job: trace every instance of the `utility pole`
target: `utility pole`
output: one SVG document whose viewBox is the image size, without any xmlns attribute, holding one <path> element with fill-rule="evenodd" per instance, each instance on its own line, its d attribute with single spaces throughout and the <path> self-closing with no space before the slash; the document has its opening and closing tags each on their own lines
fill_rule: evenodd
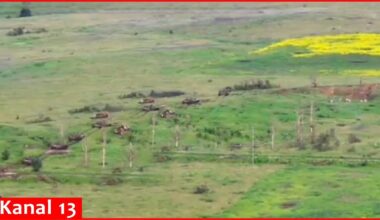
<svg viewBox="0 0 380 220">
<path fill-rule="evenodd" d="M 85 137 L 83 141 L 84 158 L 84 164 L 86 168 L 88 165 L 88 148 L 87 137 Z"/>
<path fill-rule="evenodd" d="M 253 166 L 255 163 L 255 130 L 253 126 L 252 125 L 251 136 L 251 162 Z"/>
<path fill-rule="evenodd" d="M 306 147 L 304 145 L 304 115 L 303 111 L 301 111 L 300 120 L 300 141 L 302 148 Z"/>
<path fill-rule="evenodd" d="M 273 151 L 275 147 L 275 128 L 272 124 L 271 135 L 271 147 Z"/>
<path fill-rule="evenodd" d="M 299 111 L 296 112 L 297 117 L 296 122 L 296 144 L 298 148 L 300 144 L 300 127 L 299 129 L 300 125 L 300 120 Z"/>
<path fill-rule="evenodd" d="M 179 142 L 180 136 L 179 125 L 176 125 L 175 130 L 175 146 L 177 150 L 179 147 Z"/>
<path fill-rule="evenodd" d="M 155 114 L 153 114 L 152 119 L 152 136 L 151 145 L 153 150 L 155 143 L 155 134 L 156 130 L 155 132 L 156 126 L 156 119 Z"/>
<path fill-rule="evenodd" d="M 132 142 L 130 142 L 130 144 L 128 152 L 129 168 L 133 168 L 133 164 L 135 157 L 135 153 Z"/>
<path fill-rule="evenodd" d="M 313 144 L 314 144 L 315 140 L 315 131 L 314 114 L 314 103 L 315 102 L 311 101 L 310 110 L 310 143 Z"/>
<path fill-rule="evenodd" d="M 102 150 L 102 168 L 105 168 L 106 164 L 106 147 L 107 143 L 106 130 L 105 128 L 102 128 L 102 135 L 103 139 Z"/>
<path fill-rule="evenodd" d="M 302 111 L 298 111 L 297 114 L 297 122 L 296 126 L 297 134 L 297 147 L 298 147 L 302 149 L 304 148 L 303 133 L 303 113 Z"/>
</svg>

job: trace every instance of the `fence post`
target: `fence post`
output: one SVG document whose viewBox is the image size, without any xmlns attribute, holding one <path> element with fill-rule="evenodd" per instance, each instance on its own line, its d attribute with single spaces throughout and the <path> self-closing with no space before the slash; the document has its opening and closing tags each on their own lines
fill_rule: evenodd
<svg viewBox="0 0 380 220">
<path fill-rule="evenodd" d="M 251 138 L 251 162 L 253 166 L 255 163 L 255 130 L 253 126 L 252 125 Z"/>
</svg>

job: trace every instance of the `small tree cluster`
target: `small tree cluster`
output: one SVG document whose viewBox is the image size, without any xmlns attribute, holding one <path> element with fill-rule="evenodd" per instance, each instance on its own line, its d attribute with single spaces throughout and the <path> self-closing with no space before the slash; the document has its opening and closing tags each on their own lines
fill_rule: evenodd
<svg viewBox="0 0 380 220">
<path fill-rule="evenodd" d="M 335 131 L 335 129 L 330 129 L 330 130 L 324 133 L 322 133 L 318 136 L 313 145 L 313 148 L 319 151 L 326 151 L 331 150 L 340 146 L 340 142 L 336 136 Z"/>
<path fill-rule="evenodd" d="M 120 168 L 115 168 L 114 170 L 113 168 L 112 174 L 108 175 L 106 175 L 100 178 L 99 186 L 100 185 L 113 186 L 118 185 L 124 182 L 123 178 L 122 177 L 122 169 Z"/>
<path fill-rule="evenodd" d="M 130 92 L 132 93 L 120 95 L 119 98 L 119 99 L 134 98 L 144 98 L 147 96 L 141 92 Z"/>
<path fill-rule="evenodd" d="M 239 138 L 243 137 L 243 135 L 241 131 L 227 128 L 219 127 L 206 127 L 202 129 L 197 129 L 196 137 L 199 138 L 206 140 L 213 140 L 224 141 L 226 142 L 230 140 L 235 137 Z"/>
<path fill-rule="evenodd" d="M 24 5 L 21 10 L 19 16 L 20 17 L 28 17 L 32 16 L 32 14 L 31 10 L 28 5 Z"/>
<path fill-rule="evenodd" d="M 10 157 L 10 153 L 7 149 L 3 151 L 1 155 L 1 159 L 4 161 L 7 161 Z"/>
<path fill-rule="evenodd" d="M 185 92 L 177 90 L 167 91 L 159 91 L 151 90 L 150 94 L 149 92 L 149 97 L 158 98 L 173 97 L 185 95 Z"/>
<path fill-rule="evenodd" d="M 209 192 L 210 190 L 208 186 L 204 184 L 196 186 L 193 193 L 196 194 L 204 194 Z"/>
<path fill-rule="evenodd" d="M 254 80 L 247 81 L 237 85 L 234 85 L 233 89 L 236 90 L 247 90 L 264 89 L 268 89 L 273 88 L 273 86 L 270 82 L 269 80 L 264 80 L 266 81 L 259 79 L 258 80 L 252 79 Z"/>
<path fill-rule="evenodd" d="M 32 161 L 32 168 L 34 172 L 39 172 L 42 167 L 42 160 L 39 158 L 33 158 Z"/>
<path fill-rule="evenodd" d="M 348 139 L 348 143 L 351 144 L 357 143 L 361 142 L 361 139 L 354 134 L 349 134 Z"/>
</svg>

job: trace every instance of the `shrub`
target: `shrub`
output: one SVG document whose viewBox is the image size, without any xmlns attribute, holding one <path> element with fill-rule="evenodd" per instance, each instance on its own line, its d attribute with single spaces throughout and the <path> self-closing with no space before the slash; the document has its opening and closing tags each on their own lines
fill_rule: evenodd
<svg viewBox="0 0 380 220">
<path fill-rule="evenodd" d="M 123 178 L 119 175 L 121 174 L 113 174 L 111 175 L 107 175 L 103 176 L 100 180 L 99 185 L 103 185 L 112 186 L 118 185 L 122 183 L 123 183 Z"/>
<path fill-rule="evenodd" d="M 340 143 L 335 134 L 335 129 L 330 129 L 328 132 L 322 133 L 318 136 L 313 145 L 314 149 L 315 149 L 319 151 L 324 151 L 331 150 L 335 148 L 339 147 Z"/>
<path fill-rule="evenodd" d="M 348 143 L 352 144 L 361 142 L 361 139 L 359 138 L 354 134 L 349 134 L 348 139 Z"/>
<path fill-rule="evenodd" d="M 269 157 L 265 155 L 257 155 L 255 159 L 255 162 L 258 163 L 269 163 L 270 161 Z"/>
<path fill-rule="evenodd" d="M 40 114 L 38 117 L 29 121 L 26 122 L 30 124 L 37 123 L 41 123 L 53 121 L 53 119 L 51 117 Z"/>
<path fill-rule="evenodd" d="M 42 167 L 42 160 L 39 158 L 33 158 L 32 161 L 32 168 L 34 172 L 39 172 Z"/>
<path fill-rule="evenodd" d="M 320 151 L 325 151 L 330 149 L 329 136 L 328 134 L 324 133 L 322 134 L 320 134 L 315 142 L 314 147 L 316 149 Z"/>
<path fill-rule="evenodd" d="M 367 159 L 363 159 L 365 160 L 361 161 L 360 165 L 363 166 L 363 167 L 368 165 L 368 160 Z"/>
<path fill-rule="evenodd" d="M 149 95 L 150 97 L 157 98 L 172 97 L 181 96 L 185 94 L 185 92 L 179 91 L 163 91 L 159 92 L 161 91 L 156 91 L 152 90 Z"/>
<path fill-rule="evenodd" d="M 209 190 L 208 186 L 203 184 L 204 185 L 200 185 L 196 187 L 193 193 L 196 194 L 204 194 L 209 192 Z"/>
<path fill-rule="evenodd" d="M 19 18 L 20 17 L 28 17 L 32 16 L 32 14 L 31 10 L 27 7 L 23 7 L 20 12 Z"/>
<path fill-rule="evenodd" d="M 171 151 L 171 147 L 169 146 L 165 146 L 161 147 L 160 151 L 163 153 L 166 153 Z"/>
<path fill-rule="evenodd" d="M 159 154 L 161 153 L 155 153 L 153 156 L 156 162 L 166 162 L 170 160 L 172 159 L 169 157 L 170 156 Z"/>
<path fill-rule="evenodd" d="M 271 81 L 267 80 L 264 81 L 260 79 L 256 80 L 254 79 L 252 80 L 243 82 L 243 83 L 236 85 L 234 85 L 233 89 L 236 90 L 247 90 L 264 89 L 270 89 L 274 87 L 270 82 Z"/>
<path fill-rule="evenodd" d="M 98 112 L 102 111 L 102 109 L 96 106 L 92 105 L 91 106 L 87 105 L 88 106 L 84 106 L 80 108 L 73 109 L 68 111 L 70 114 L 83 113 L 91 113 Z"/>
<path fill-rule="evenodd" d="M 119 99 L 134 98 L 144 98 L 147 96 L 140 92 L 130 92 L 132 93 L 120 95 L 119 98 Z"/>
<path fill-rule="evenodd" d="M 2 152 L 2 157 L 1 157 L 3 161 L 5 161 L 9 159 L 10 157 L 10 153 L 7 149 Z"/>
<path fill-rule="evenodd" d="M 22 27 L 18 27 L 13 29 L 7 33 L 7 36 L 16 36 L 23 35 L 24 33 L 24 28 Z"/>
</svg>

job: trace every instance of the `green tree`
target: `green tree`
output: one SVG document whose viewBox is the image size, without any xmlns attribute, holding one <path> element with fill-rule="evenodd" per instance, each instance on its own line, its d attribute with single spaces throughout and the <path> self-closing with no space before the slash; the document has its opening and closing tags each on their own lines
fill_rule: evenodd
<svg viewBox="0 0 380 220">
<path fill-rule="evenodd" d="M 32 16 L 32 13 L 30 8 L 30 4 L 28 3 L 23 3 L 19 16 L 20 17 L 28 17 Z"/>
<path fill-rule="evenodd" d="M 9 159 L 10 157 L 10 153 L 7 149 L 2 152 L 2 156 L 1 157 L 3 161 L 5 161 Z"/>
<path fill-rule="evenodd" d="M 39 158 L 33 158 L 32 161 L 32 168 L 34 172 L 39 172 L 42 167 L 42 160 Z"/>
</svg>

